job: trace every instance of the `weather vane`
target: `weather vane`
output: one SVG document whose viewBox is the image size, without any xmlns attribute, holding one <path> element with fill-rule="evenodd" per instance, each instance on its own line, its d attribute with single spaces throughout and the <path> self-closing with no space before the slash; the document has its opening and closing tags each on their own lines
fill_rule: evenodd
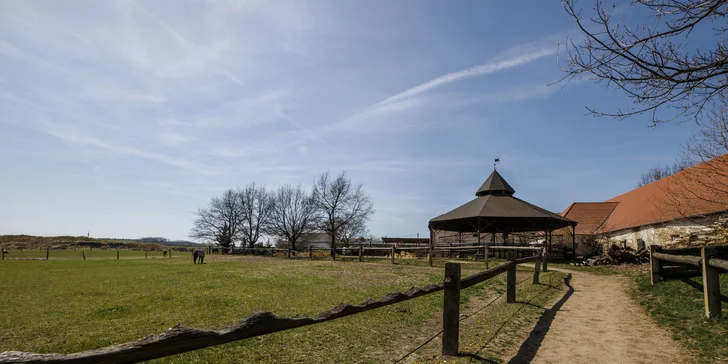
<svg viewBox="0 0 728 364">
<path fill-rule="evenodd" d="M 500 158 L 495 158 L 494 163 L 494 170 L 496 170 L 496 165 L 499 161 L 500 163 Z"/>
</svg>

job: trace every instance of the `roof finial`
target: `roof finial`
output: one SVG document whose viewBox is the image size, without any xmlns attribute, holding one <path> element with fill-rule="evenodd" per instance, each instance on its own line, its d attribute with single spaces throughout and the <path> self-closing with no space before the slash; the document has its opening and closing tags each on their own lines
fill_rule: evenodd
<svg viewBox="0 0 728 364">
<path fill-rule="evenodd" d="M 494 172 L 496 169 L 496 165 L 499 161 L 500 163 L 500 158 L 495 158 L 494 163 Z"/>
</svg>

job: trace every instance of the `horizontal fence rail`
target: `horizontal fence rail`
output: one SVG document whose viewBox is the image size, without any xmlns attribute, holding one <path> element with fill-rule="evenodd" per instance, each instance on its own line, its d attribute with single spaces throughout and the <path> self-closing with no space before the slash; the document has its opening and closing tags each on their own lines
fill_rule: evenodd
<svg viewBox="0 0 728 364">
<path fill-rule="evenodd" d="M 686 265 L 690 265 L 698 267 L 701 265 L 702 257 L 688 256 L 678 255 L 663 253 L 656 252 L 652 255 L 657 259 L 664 261 Z"/>
<path fill-rule="evenodd" d="M 712 259 L 709 261 L 709 265 L 715 268 L 721 269 L 727 271 L 728 271 L 728 261 L 719 259 Z"/>
<path fill-rule="evenodd" d="M 507 271 L 507 303 L 515 303 L 516 289 L 516 265 L 535 261 L 534 276 L 534 284 L 537 284 L 541 260 L 545 265 L 547 257 L 541 254 L 531 257 L 516 259 L 516 252 L 510 252 L 508 262 L 482 272 L 460 279 L 460 263 L 446 263 L 445 276 L 442 282 L 418 288 L 413 287 L 404 292 L 394 292 L 386 295 L 379 299 L 370 299 L 358 305 L 341 304 L 310 317 L 279 317 L 270 312 L 256 312 L 229 326 L 216 330 L 205 330 L 178 325 L 160 334 L 149 336 L 133 342 L 69 354 L 45 354 L 10 351 L 0 353 L 0 363 L 45 363 L 82 364 L 98 362 L 120 364 L 150 360 L 273 333 L 328 321 L 395 304 L 445 290 L 443 310 L 443 338 L 442 351 L 443 355 L 456 355 L 458 351 L 460 290 L 470 287 Z"/>
<path fill-rule="evenodd" d="M 699 268 L 703 279 L 703 291 L 705 311 L 705 315 L 709 318 L 720 317 L 722 314 L 719 273 L 728 274 L 728 261 L 719 258 L 722 257 L 728 257 L 728 246 L 711 246 L 700 248 L 687 248 L 664 250 L 660 246 L 652 245 L 650 248 L 650 276 L 651 284 L 655 285 L 669 276 L 665 270 L 664 265 L 674 265 L 695 267 Z"/>
</svg>

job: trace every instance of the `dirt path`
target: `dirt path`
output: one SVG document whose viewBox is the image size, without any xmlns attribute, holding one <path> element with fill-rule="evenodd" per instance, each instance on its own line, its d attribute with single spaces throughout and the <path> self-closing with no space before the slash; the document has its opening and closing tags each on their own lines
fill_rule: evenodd
<svg viewBox="0 0 728 364">
<path fill-rule="evenodd" d="M 687 363 L 689 356 L 672 338 L 668 331 L 658 327 L 628 295 L 629 278 L 620 276 L 603 276 L 581 272 L 560 270 L 573 275 L 570 281 L 571 289 L 558 301 L 548 307 L 526 341 L 522 344 L 517 355 L 511 359 L 510 363 L 658 363 Z"/>
</svg>

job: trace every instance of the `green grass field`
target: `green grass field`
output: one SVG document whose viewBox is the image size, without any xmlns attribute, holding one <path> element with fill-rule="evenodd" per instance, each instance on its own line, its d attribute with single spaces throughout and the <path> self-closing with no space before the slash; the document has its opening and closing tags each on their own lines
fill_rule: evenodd
<svg viewBox="0 0 728 364">
<path fill-rule="evenodd" d="M 686 279 L 669 279 L 652 286 L 648 274 L 643 274 L 636 277 L 637 286 L 634 292 L 634 297 L 642 304 L 658 323 L 669 328 L 673 334 L 673 338 L 682 342 L 686 348 L 696 350 L 701 362 L 723 362 L 728 360 L 728 274 L 720 274 L 723 318 L 715 319 L 709 319 L 705 317 L 702 286 L 702 277 L 697 277 Z"/>
<path fill-rule="evenodd" d="M 105 254 L 113 253 L 114 257 L 95 260 L 5 260 L 0 265 L 2 292 L 0 299 L 0 350 L 71 353 L 131 341 L 166 330 L 179 322 L 187 326 L 211 329 L 226 326 L 258 310 L 266 310 L 282 316 L 310 315 L 332 307 L 341 302 L 356 303 L 394 291 L 442 280 L 444 261 L 436 260 L 436 268 L 426 267 L 426 260 L 407 260 L 394 265 L 387 262 L 372 263 L 254 257 L 209 256 L 204 265 L 193 265 L 188 253 L 179 253 L 172 258 L 147 259 L 141 258 L 116 260 L 114 251 L 98 251 Z M 390 362 L 417 346 L 423 338 L 441 329 L 442 292 L 360 314 L 328 322 L 160 359 L 159 362 L 294 362 L 363 363 Z M 485 299 L 504 292 L 504 275 L 462 291 L 464 310 L 475 310 Z M 548 287 L 523 284 L 518 295 L 532 295 L 537 289 L 542 300 L 547 300 L 555 294 Z M 463 262 L 463 276 L 482 270 L 482 262 Z M 438 350 L 435 341 L 421 350 L 421 355 L 430 355 Z M 559 281 L 558 273 L 542 274 L 542 281 Z M 515 328 L 524 324 L 524 317 L 514 316 Z M 526 281 L 532 272 L 519 272 L 519 281 Z M 499 312 L 505 304 L 497 303 L 491 308 Z M 70 249 L 66 254 L 81 253 Z M 487 317 L 487 310 L 479 314 Z"/>
</svg>

